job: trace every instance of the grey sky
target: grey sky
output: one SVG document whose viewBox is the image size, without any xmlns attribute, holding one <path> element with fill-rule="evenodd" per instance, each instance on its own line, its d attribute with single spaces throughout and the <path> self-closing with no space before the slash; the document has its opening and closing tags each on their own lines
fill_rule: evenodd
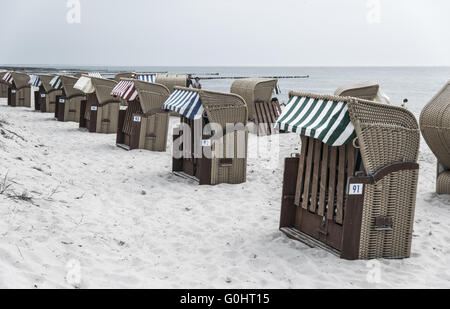
<svg viewBox="0 0 450 309">
<path fill-rule="evenodd" d="M 0 0 L 0 64 L 28 64 L 174 66 L 262 65 L 267 66 L 299 66 L 424 65 L 450 65 L 450 1 L 446 0 L 125 0 L 81 0 L 81 24 L 71 24 L 67 22 L 67 0 Z M 381 2 L 381 15 L 377 17 L 374 1 Z"/>
</svg>

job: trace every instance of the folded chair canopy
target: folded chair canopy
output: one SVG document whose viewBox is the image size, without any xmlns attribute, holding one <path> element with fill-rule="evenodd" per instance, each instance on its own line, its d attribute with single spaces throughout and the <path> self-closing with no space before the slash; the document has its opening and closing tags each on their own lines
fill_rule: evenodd
<svg viewBox="0 0 450 309">
<path fill-rule="evenodd" d="M 156 79 L 156 75 L 154 74 L 137 74 L 136 77 L 139 80 L 152 83 L 155 83 Z"/>
<path fill-rule="evenodd" d="M 114 88 L 111 93 L 112 96 L 121 98 L 127 101 L 134 101 L 136 98 L 138 94 L 135 87 L 134 82 L 134 80 L 130 79 L 124 79 L 122 78 Z"/>
<path fill-rule="evenodd" d="M 11 73 L 12 72 L 8 72 L 4 73 L 2 80 L 3 83 L 10 85 L 12 85 L 13 81 L 13 77 Z"/>
<path fill-rule="evenodd" d="M 164 109 L 174 111 L 179 114 L 189 119 L 194 120 L 201 119 L 203 115 L 204 111 L 201 99 L 199 93 L 188 90 L 176 89 L 173 93 L 165 103 L 164 105 Z"/>
<path fill-rule="evenodd" d="M 37 75 L 30 75 L 30 80 L 29 82 L 30 86 L 36 87 L 40 87 L 42 84 L 40 77 Z"/>
<path fill-rule="evenodd" d="M 298 133 L 304 136 L 315 138 L 330 146 L 341 146 L 347 144 L 356 137 L 355 128 L 350 118 L 347 102 L 339 100 L 339 98 L 334 98 L 326 96 L 320 99 L 315 98 L 311 98 L 308 94 L 296 93 L 291 92 L 289 103 L 279 118 L 276 124 L 277 129 L 289 132 Z"/>
<path fill-rule="evenodd" d="M 50 82 L 50 86 L 54 89 L 57 90 L 61 90 L 63 87 L 61 80 L 61 76 L 55 76 L 55 78 L 54 76 Z"/>
<path fill-rule="evenodd" d="M 82 75 L 75 85 L 74 88 L 79 90 L 87 94 L 95 93 L 98 99 L 98 103 L 102 105 L 104 104 L 111 103 L 120 102 L 120 99 L 114 98 L 111 94 L 112 90 L 116 87 L 117 83 L 116 81 L 102 78 L 94 77 L 86 75 Z"/>
</svg>

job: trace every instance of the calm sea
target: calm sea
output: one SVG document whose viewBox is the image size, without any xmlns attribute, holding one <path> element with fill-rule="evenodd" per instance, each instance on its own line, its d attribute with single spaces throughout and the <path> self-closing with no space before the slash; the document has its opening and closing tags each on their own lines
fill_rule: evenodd
<svg viewBox="0 0 450 309">
<path fill-rule="evenodd" d="M 208 77 L 229 77 L 233 76 L 246 77 L 271 76 L 309 76 L 309 78 L 293 79 L 279 79 L 279 85 L 283 93 L 277 97 L 282 101 L 287 101 L 289 90 L 327 94 L 333 94 L 338 87 L 351 84 L 369 81 L 379 82 L 383 91 L 390 97 L 393 104 L 400 105 L 406 97 L 409 101 L 408 108 L 418 115 L 422 109 L 450 78 L 450 67 L 107 67 L 79 67 L 76 69 L 95 71 L 107 71 L 111 72 L 124 71 L 153 72 L 188 73 Z M 219 79 L 217 80 L 202 80 L 204 89 L 229 92 L 233 79 Z"/>
</svg>

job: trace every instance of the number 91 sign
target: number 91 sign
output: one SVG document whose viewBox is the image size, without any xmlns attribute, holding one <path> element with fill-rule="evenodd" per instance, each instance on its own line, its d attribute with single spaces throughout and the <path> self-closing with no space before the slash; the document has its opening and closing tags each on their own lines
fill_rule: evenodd
<svg viewBox="0 0 450 309">
<path fill-rule="evenodd" d="M 362 184 L 350 184 L 349 193 L 349 195 L 363 195 L 364 187 L 364 185 Z"/>
</svg>

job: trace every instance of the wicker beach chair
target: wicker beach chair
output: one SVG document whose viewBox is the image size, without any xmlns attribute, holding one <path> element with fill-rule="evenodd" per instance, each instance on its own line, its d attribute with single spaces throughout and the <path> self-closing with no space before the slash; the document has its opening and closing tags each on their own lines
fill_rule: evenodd
<svg viewBox="0 0 450 309">
<path fill-rule="evenodd" d="M 82 101 L 80 115 L 80 128 L 86 128 L 92 133 L 115 134 L 117 133 L 120 106 L 123 100 L 119 98 L 115 98 L 110 95 L 117 83 L 116 81 L 87 75 L 82 75 L 74 87 L 80 90 L 86 94 L 86 100 Z"/>
<path fill-rule="evenodd" d="M 6 71 L 2 71 L 1 73 L 0 71 L 0 98 L 8 98 L 8 90 L 9 86 L 5 83 L 2 82 L 4 76 L 7 72 Z"/>
<path fill-rule="evenodd" d="M 278 82 L 278 79 L 252 78 L 247 79 L 239 79 L 234 82 L 231 87 L 231 93 L 237 94 L 244 98 L 247 104 L 249 113 L 249 120 L 254 122 L 257 127 L 257 135 L 268 135 L 276 133 L 273 125 L 282 111 L 278 101 L 272 101 L 272 96 Z"/>
<path fill-rule="evenodd" d="M 62 89 L 56 89 L 51 86 L 50 83 L 55 77 L 55 75 L 38 74 L 41 81 L 41 85 L 39 89 L 38 97 L 35 97 L 35 103 L 39 104 L 39 108 L 42 113 L 55 113 L 56 105 L 57 105 L 56 101 L 56 97 L 62 95 Z M 61 86 L 62 88 L 62 83 Z"/>
<path fill-rule="evenodd" d="M 169 113 L 161 108 L 170 95 L 170 91 L 163 85 L 130 79 L 123 78 L 113 90 L 111 94 L 128 101 L 128 106 L 126 110 L 120 110 L 118 127 L 116 143 L 118 147 L 128 150 L 139 149 L 143 149 L 162 152 L 166 151 L 169 121 Z"/>
<path fill-rule="evenodd" d="M 312 246 L 323 248 L 345 259 L 351 260 L 384 258 L 391 259 L 406 258 L 410 256 L 415 209 L 419 167 L 417 163 L 420 143 L 420 131 L 415 117 L 406 109 L 350 97 L 328 96 L 291 92 L 289 103 L 276 123 L 279 129 L 300 134 L 302 143 L 301 153 L 291 158 L 286 159 L 280 225 L 281 230 L 290 237 Z"/>
<path fill-rule="evenodd" d="M 450 80 L 430 102 L 423 110 L 420 117 L 420 127 L 425 140 L 432 151 L 437 158 L 438 165 L 436 189 L 438 194 L 450 194 Z"/>
<path fill-rule="evenodd" d="M 31 87 L 29 83 L 30 79 L 28 75 L 24 73 L 14 72 L 6 72 L 2 79 L 3 84 L 8 85 L 8 105 L 15 107 L 31 107 Z"/>
<path fill-rule="evenodd" d="M 85 94 L 81 91 L 75 88 L 74 87 L 78 79 L 77 77 L 67 76 L 60 76 L 62 87 L 62 93 L 60 96 L 56 96 L 56 100 L 57 102 L 55 112 L 55 116 L 59 121 L 64 122 L 79 122 L 81 113 L 81 104 L 86 98 Z"/>
<path fill-rule="evenodd" d="M 181 126 L 175 130 L 173 137 L 174 145 L 173 171 L 177 175 L 198 181 L 200 185 L 215 185 L 224 183 L 233 184 L 238 184 L 246 181 L 248 132 L 245 127 L 248 117 L 247 107 L 244 100 L 238 95 L 179 87 L 175 87 L 175 91 L 164 104 L 164 108 L 178 113 L 181 117 Z M 211 133 L 206 135 L 205 127 L 210 128 Z"/>
</svg>

